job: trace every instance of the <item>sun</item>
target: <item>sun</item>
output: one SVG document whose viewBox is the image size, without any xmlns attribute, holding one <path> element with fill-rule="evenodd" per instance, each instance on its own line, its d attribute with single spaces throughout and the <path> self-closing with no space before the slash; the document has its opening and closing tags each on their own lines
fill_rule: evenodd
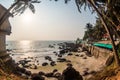
<svg viewBox="0 0 120 80">
<path fill-rule="evenodd" d="M 21 19 L 23 23 L 31 23 L 33 20 L 33 13 L 29 12 L 31 11 L 26 11 L 26 12 L 22 14 Z"/>
</svg>

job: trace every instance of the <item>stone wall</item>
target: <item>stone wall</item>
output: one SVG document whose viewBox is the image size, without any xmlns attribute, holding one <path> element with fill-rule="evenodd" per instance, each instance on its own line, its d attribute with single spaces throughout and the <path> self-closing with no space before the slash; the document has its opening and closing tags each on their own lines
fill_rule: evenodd
<svg viewBox="0 0 120 80">
<path fill-rule="evenodd" d="M 88 46 L 88 50 L 91 54 L 91 55 L 100 60 L 104 61 L 105 65 L 106 63 L 111 55 L 112 56 L 113 56 L 113 52 L 111 50 L 98 47 L 94 46 L 90 46 L 89 48 Z"/>
</svg>

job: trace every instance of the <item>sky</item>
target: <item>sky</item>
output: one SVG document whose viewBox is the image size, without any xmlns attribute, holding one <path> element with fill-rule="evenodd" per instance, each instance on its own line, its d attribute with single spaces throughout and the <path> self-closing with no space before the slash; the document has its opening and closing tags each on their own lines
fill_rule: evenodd
<svg viewBox="0 0 120 80">
<path fill-rule="evenodd" d="M 12 32 L 10 36 L 7 36 L 7 40 L 76 40 L 78 37 L 82 39 L 83 35 L 84 35 L 85 27 L 86 23 L 90 23 L 95 24 L 96 19 L 95 18 L 95 14 L 91 14 L 91 12 L 87 9 L 86 11 L 82 10 L 82 13 L 79 13 L 75 4 L 74 0 L 72 0 L 67 4 L 64 3 L 64 0 L 59 0 L 58 2 L 46 0 L 42 0 L 42 2 L 38 4 L 34 4 L 36 11 L 34 15 L 28 8 L 22 15 L 18 15 L 13 17 L 9 19 L 12 27 Z M 0 0 L 0 5 L 1 3 L 4 7 L 9 8 L 10 6 L 13 2 L 13 0 Z"/>
</svg>

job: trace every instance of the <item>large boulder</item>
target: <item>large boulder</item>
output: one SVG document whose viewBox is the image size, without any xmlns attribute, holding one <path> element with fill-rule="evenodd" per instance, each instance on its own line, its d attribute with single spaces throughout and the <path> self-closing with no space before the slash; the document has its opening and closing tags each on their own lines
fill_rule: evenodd
<svg viewBox="0 0 120 80">
<path fill-rule="evenodd" d="M 75 70 L 72 66 L 68 66 L 63 72 L 62 74 L 63 78 L 63 80 L 83 80 L 83 79 L 79 72 Z"/>
<path fill-rule="evenodd" d="M 32 74 L 31 79 L 32 80 L 45 80 L 45 78 L 38 74 Z"/>
</svg>

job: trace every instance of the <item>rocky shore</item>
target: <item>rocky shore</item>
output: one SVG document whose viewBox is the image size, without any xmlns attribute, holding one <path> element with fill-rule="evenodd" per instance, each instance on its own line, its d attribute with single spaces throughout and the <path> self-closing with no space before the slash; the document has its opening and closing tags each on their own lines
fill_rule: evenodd
<svg viewBox="0 0 120 80">
<path fill-rule="evenodd" d="M 37 80 L 38 77 L 38 80 L 64 80 L 63 78 L 64 74 L 64 73 L 67 69 L 69 74 L 72 70 L 73 71 L 77 74 L 75 75 L 84 78 L 82 79 L 87 79 L 93 75 L 98 71 L 102 69 L 104 66 L 104 62 L 96 59 L 94 56 L 90 56 L 86 55 L 87 52 L 85 51 L 83 52 L 70 52 L 67 56 L 63 58 L 64 57 L 58 57 L 57 61 L 52 61 L 52 58 L 48 56 L 47 56 L 44 58 L 50 62 L 48 63 L 46 62 L 44 63 L 40 66 L 34 64 L 34 67 L 31 63 L 32 67 L 29 65 L 28 67 L 26 64 L 31 61 L 27 59 L 20 61 L 20 64 L 25 65 L 21 67 L 19 64 L 20 67 L 18 68 L 17 69 L 18 73 L 14 73 L 21 76 L 25 78 L 26 79 L 27 79 Z M 83 80 L 81 79 L 76 79 L 79 80 Z M 69 69 L 70 67 L 70 71 Z"/>
<path fill-rule="evenodd" d="M 53 52 L 53 54 L 54 54 L 58 57 L 57 60 L 54 61 L 49 55 L 44 57 L 45 60 L 46 61 L 41 64 L 39 64 L 38 57 L 32 57 L 24 58 L 24 59 L 19 61 L 16 65 L 16 70 L 15 68 L 14 74 L 15 74 L 22 77 L 23 79 L 28 80 L 75 80 L 73 79 L 80 80 L 85 80 L 89 78 L 95 74 L 97 73 L 95 72 L 102 70 L 105 65 L 105 60 L 98 59 L 95 57 L 89 54 L 84 48 L 73 46 L 75 45 L 73 44 L 64 43 L 63 45 L 61 42 L 59 49 L 60 47 L 60 50 L 59 55 L 57 52 Z M 64 44 L 67 44 L 67 48 L 66 45 L 64 48 Z M 70 48 L 73 47 L 75 48 Z"/>
</svg>

